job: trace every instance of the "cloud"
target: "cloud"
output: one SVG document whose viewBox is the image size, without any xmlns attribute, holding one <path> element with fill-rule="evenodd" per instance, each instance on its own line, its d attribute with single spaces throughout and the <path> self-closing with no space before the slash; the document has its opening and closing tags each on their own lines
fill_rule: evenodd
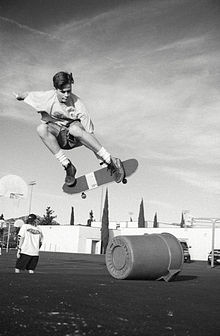
<svg viewBox="0 0 220 336">
<path fill-rule="evenodd" d="M 147 204 L 156 206 L 163 207 L 170 209 L 174 209 L 174 206 L 171 204 L 166 202 L 151 200 L 146 202 L 148 203 Z"/>
<path fill-rule="evenodd" d="M 207 192 L 216 194 L 220 195 L 220 177 L 219 173 L 211 173 L 211 171 L 207 172 L 207 173 L 199 171 L 196 171 L 191 168 L 190 170 L 185 169 L 179 169 L 171 167 L 163 167 L 162 169 L 165 173 L 177 178 L 185 182 L 190 185 L 197 187 L 206 191 Z"/>
<path fill-rule="evenodd" d="M 169 51 L 173 49 L 180 51 L 185 52 L 186 49 L 190 49 L 200 46 L 206 42 L 209 35 L 207 34 L 204 35 L 195 37 L 185 38 L 175 41 L 171 43 L 165 44 L 164 45 L 159 47 L 154 50 L 156 52 L 160 52 Z"/>
<path fill-rule="evenodd" d="M 217 162 L 219 158 L 218 151 L 219 137 L 216 129 L 211 135 L 209 130 L 219 122 L 219 102 L 211 70 L 219 64 L 219 50 L 215 45 L 215 52 L 209 48 L 212 32 L 204 33 L 198 29 L 196 36 L 184 27 L 184 37 L 180 36 L 177 31 L 170 31 L 170 19 L 169 12 L 161 2 L 147 4 L 139 3 L 135 6 L 120 7 L 113 10 L 79 20 L 74 19 L 66 24 L 50 27 L 48 34 L 11 21 L 21 30 L 26 42 L 24 51 L 13 40 L 17 57 L 13 62 L 16 73 L 16 87 L 14 78 L 7 72 L 3 75 L 8 79 L 7 90 L 1 89 L 4 96 L 2 111 L 6 117 L 8 112 L 11 118 L 20 118 L 30 122 L 28 107 L 11 101 L 8 95 L 8 89 L 14 90 L 14 88 L 34 90 L 49 88 L 53 73 L 61 66 L 74 71 L 76 78 L 75 92 L 80 95 L 86 104 L 95 122 L 97 134 L 106 139 L 114 146 L 121 145 L 141 157 L 161 161 L 198 160 L 206 163 L 208 153 L 211 163 Z M 25 32 L 38 34 L 38 42 L 26 38 Z M 53 40 L 54 36 L 63 40 L 58 46 Z M 42 40 L 47 36 L 52 39 L 46 46 Z M 185 15 L 179 25 L 182 27 Z M 10 111 L 6 108 L 10 102 Z M 165 33 L 162 40 L 160 34 Z"/>
<path fill-rule="evenodd" d="M 1 20 L 7 23 L 14 25 L 20 29 L 23 30 L 25 30 L 34 34 L 37 34 L 47 38 L 50 37 L 48 38 L 59 40 L 59 38 L 51 34 L 49 34 L 45 32 L 35 29 L 32 28 L 26 25 L 20 23 L 12 19 L 10 19 L 6 17 L 0 16 L 0 20 Z"/>
</svg>

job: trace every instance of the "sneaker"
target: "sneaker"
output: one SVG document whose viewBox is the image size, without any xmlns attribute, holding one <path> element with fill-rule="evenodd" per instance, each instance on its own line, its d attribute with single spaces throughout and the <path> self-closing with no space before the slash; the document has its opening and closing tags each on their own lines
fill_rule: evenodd
<svg viewBox="0 0 220 336">
<path fill-rule="evenodd" d="M 125 176 L 124 168 L 122 163 L 120 159 L 112 157 L 111 158 L 110 164 L 108 164 L 108 168 L 113 176 L 114 176 L 115 181 L 118 183 L 122 182 Z"/>
<path fill-rule="evenodd" d="M 73 164 L 69 161 L 68 165 L 65 167 L 64 167 L 66 171 L 65 183 L 69 186 L 73 186 L 75 184 L 76 180 L 75 176 L 76 174 L 76 169 Z"/>
<path fill-rule="evenodd" d="M 34 274 L 34 271 L 32 270 L 27 271 L 30 273 L 28 274 Z"/>
<path fill-rule="evenodd" d="M 20 269 L 15 268 L 15 273 L 20 273 Z"/>
</svg>

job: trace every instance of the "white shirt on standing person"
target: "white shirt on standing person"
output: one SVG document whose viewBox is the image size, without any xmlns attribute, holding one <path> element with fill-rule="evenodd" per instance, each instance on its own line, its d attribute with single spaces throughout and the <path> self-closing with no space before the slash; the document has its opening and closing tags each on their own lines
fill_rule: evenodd
<svg viewBox="0 0 220 336">
<path fill-rule="evenodd" d="M 21 228 L 18 235 L 20 236 L 20 253 L 25 254 L 32 256 L 38 256 L 39 254 L 40 247 L 42 243 L 43 236 L 41 228 L 39 226 L 30 224 L 23 224 Z"/>
</svg>

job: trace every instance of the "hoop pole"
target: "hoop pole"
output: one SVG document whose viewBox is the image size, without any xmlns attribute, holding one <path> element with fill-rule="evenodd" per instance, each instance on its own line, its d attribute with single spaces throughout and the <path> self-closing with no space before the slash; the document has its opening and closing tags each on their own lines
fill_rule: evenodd
<svg viewBox="0 0 220 336">
<path fill-rule="evenodd" d="M 7 242 L 6 250 L 7 254 L 9 250 L 9 246 L 10 234 L 10 228 L 11 226 L 9 221 L 8 225 L 8 229 Z"/>
<path fill-rule="evenodd" d="M 31 211 L 32 202 L 33 192 L 33 186 L 36 185 L 36 181 L 31 181 L 29 184 L 30 188 L 30 192 L 29 207 L 29 211 L 28 211 L 30 215 Z"/>
</svg>

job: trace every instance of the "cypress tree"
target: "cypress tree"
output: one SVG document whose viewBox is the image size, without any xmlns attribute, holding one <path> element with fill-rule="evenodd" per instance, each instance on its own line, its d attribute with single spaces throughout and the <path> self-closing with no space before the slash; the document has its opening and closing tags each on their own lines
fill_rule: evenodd
<svg viewBox="0 0 220 336">
<path fill-rule="evenodd" d="M 74 225 L 74 208 L 72 205 L 71 210 L 71 212 L 70 225 Z"/>
<path fill-rule="evenodd" d="M 101 254 L 105 254 L 109 239 L 109 218 L 108 201 L 108 189 L 106 189 L 106 193 L 104 206 L 102 218 L 101 236 Z"/>
<path fill-rule="evenodd" d="M 138 220 L 138 228 L 145 228 L 145 221 L 144 212 L 144 208 L 143 197 L 140 204 L 140 206 Z"/>
<path fill-rule="evenodd" d="M 154 216 L 154 220 L 153 225 L 154 228 L 158 228 L 159 226 L 159 224 L 157 220 L 157 211 Z"/>
</svg>

